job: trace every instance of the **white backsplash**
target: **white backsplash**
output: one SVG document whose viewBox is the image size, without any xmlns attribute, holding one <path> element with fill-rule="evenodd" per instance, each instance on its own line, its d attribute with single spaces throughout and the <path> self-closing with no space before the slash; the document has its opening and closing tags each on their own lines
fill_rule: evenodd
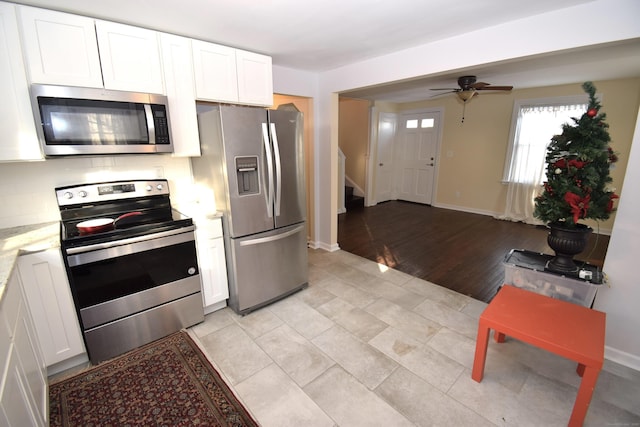
<svg viewBox="0 0 640 427">
<path fill-rule="evenodd" d="M 57 158 L 34 162 L 0 163 L 0 228 L 5 228 L 60 220 L 54 189 L 61 186 L 119 180 L 165 178 L 169 181 L 172 204 L 176 205 L 195 202 L 197 197 L 193 183 L 189 158 L 175 158 L 169 155 L 139 155 Z"/>
</svg>

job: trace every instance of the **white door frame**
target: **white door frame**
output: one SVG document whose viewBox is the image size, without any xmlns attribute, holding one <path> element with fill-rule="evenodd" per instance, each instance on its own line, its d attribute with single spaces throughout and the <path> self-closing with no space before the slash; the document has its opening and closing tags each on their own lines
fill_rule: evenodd
<svg viewBox="0 0 640 427">
<path fill-rule="evenodd" d="M 366 178 L 365 182 L 366 187 L 364 192 L 365 194 L 365 206 L 373 206 L 377 204 L 375 188 L 373 183 L 375 175 L 375 165 L 377 157 L 378 120 L 379 110 L 376 106 L 371 106 L 369 116 L 370 129 L 369 132 L 369 141 L 365 174 Z"/>
<path fill-rule="evenodd" d="M 419 114 L 429 114 L 438 113 L 439 115 L 438 131 L 437 132 L 435 152 L 435 162 L 432 193 L 431 200 L 429 204 L 433 206 L 436 199 L 437 201 L 437 194 L 441 148 L 444 124 L 444 114 L 445 110 L 444 107 L 435 107 L 431 108 L 427 108 L 398 111 L 398 121 L 397 132 L 402 132 L 404 128 L 402 128 L 404 121 L 403 116 Z M 397 178 L 399 171 L 395 169 L 394 174 Z M 395 166 L 397 167 L 399 162 L 395 162 Z"/>
<path fill-rule="evenodd" d="M 370 110 L 370 133 L 366 174 L 365 206 L 373 206 L 377 204 L 375 193 L 374 180 L 377 161 L 377 145 L 378 135 L 379 117 L 380 109 L 374 106 Z M 436 145 L 436 159 L 434 171 L 432 202 L 437 199 L 437 194 L 441 146 L 443 134 L 445 109 L 442 107 L 434 107 L 430 108 L 426 108 L 407 110 L 396 112 L 388 112 L 397 116 L 398 120 L 397 122 L 396 133 L 400 132 L 401 120 L 403 115 L 416 114 L 420 114 L 439 113 L 440 120 Z M 394 187 L 393 196 L 396 197 L 397 193 L 395 189 L 395 181 L 398 171 L 396 170 L 397 162 L 394 162 Z"/>
<path fill-rule="evenodd" d="M 366 165 L 367 173 L 365 204 L 367 206 L 372 206 L 378 204 L 377 195 L 377 177 L 379 158 L 378 160 L 379 127 L 380 122 L 379 118 L 381 114 L 392 115 L 396 118 L 396 130 L 398 114 L 393 112 L 380 111 L 372 106 L 370 120 L 370 137 L 369 142 L 368 157 Z M 395 170 L 392 169 L 391 174 L 394 181 L 391 186 L 391 200 L 394 200 L 396 196 L 395 185 Z M 395 167 L 392 161 L 392 166 Z M 395 136 L 396 131 L 393 132 Z"/>
</svg>

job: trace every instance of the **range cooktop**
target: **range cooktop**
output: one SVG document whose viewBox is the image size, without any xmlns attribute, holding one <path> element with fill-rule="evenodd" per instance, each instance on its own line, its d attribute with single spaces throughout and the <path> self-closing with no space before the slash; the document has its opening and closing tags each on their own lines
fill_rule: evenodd
<svg viewBox="0 0 640 427">
<path fill-rule="evenodd" d="M 61 216 L 61 241 L 64 247 L 81 246 L 136 237 L 194 225 L 192 219 L 184 215 L 171 207 L 167 180 L 141 180 L 139 181 L 122 181 L 61 187 L 56 189 L 56 193 Z M 102 219 L 115 221 L 111 228 L 79 229 L 78 225 L 92 219 Z M 135 215 L 120 217 L 129 213 L 135 213 Z"/>
</svg>

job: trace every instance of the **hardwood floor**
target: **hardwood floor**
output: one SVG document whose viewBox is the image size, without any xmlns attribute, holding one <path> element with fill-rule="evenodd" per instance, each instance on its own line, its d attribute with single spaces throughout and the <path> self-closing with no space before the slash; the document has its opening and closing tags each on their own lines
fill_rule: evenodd
<svg viewBox="0 0 640 427">
<path fill-rule="evenodd" d="M 341 249 L 399 270 L 485 302 L 489 302 L 504 279 L 503 260 L 512 248 L 554 254 L 546 244 L 547 232 L 546 227 L 497 220 L 489 216 L 469 213 L 400 201 L 390 201 L 371 207 L 348 211 L 338 216 L 338 242 Z M 609 236 L 592 233 L 586 250 L 576 258 L 602 267 L 609 241 Z"/>
</svg>

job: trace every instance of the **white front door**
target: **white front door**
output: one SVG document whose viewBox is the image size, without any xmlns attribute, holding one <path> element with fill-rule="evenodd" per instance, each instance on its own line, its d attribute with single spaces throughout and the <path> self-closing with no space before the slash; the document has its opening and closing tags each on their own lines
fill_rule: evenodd
<svg viewBox="0 0 640 427">
<path fill-rule="evenodd" d="M 397 151 L 398 167 L 398 199 L 425 204 L 432 204 L 433 190 L 438 147 L 440 112 L 430 112 L 428 113 L 420 113 L 402 114 L 400 122 L 399 142 Z"/>
<path fill-rule="evenodd" d="M 375 195 L 376 203 L 379 203 L 394 199 L 393 191 L 394 187 L 394 145 L 397 123 L 397 114 L 381 112 L 379 116 L 378 124 L 377 151 L 375 183 Z"/>
</svg>

